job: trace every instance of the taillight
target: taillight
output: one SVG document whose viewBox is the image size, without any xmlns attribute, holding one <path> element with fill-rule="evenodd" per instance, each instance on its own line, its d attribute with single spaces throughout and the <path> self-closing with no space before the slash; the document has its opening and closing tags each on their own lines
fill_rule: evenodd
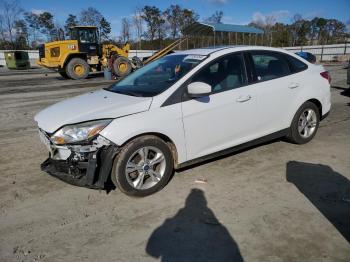
<svg viewBox="0 0 350 262">
<path fill-rule="evenodd" d="M 325 72 L 321 72 L 320 75 L 324 78 L 328 80 L 329 84 L 331 83 L 331 77 L 328 71 L 323 71 Z"/>
</svg>

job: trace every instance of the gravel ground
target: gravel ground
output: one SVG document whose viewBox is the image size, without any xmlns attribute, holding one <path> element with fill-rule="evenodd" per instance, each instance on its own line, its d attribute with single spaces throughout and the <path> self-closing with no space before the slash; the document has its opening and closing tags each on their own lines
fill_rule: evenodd
<svg viewBox="0 0 350 262">
<path fill-rule="evenodd" d="M 350 101 L 345 78 L 345 71 L 338 66 L 328 67 L 332 77 L 332 110 L 330 116 L 322 122 L 317 136 L 309 144 L 300 146 L 287 143 L 279 140 L 179 171 L 162 191 L 149 197 L 138 199 L 128 197 L 116 190 L 109 193 L 71 186 L 40 172 L 39 164 L 48 156 L 44 146 L 39 143 L 36 126 L 33 117 L 38 111 L 62 99 L 107 86 L 111 83 L 98 76 L 80 81 L 64 80 L 57 74 L 38 69 L 24 73 L 0 70 L 0 261 L 212 261 L 350 261 Z"/>
</svg>

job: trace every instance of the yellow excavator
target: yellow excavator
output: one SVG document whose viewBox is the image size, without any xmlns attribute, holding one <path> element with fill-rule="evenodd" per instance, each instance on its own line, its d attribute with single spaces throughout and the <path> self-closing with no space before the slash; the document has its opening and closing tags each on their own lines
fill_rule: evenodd
<svg viewBox="0 0 350 262">
<path fill-rule="evenodd" d="M 175 48 L 186 39 L 180 39 L 151 56 L 143 62 L 139 58 L 135 57 L 130 60 L 129 55 L 130 46 L 128 42 L 121 48 L 112 44 L 100 44 L 98 40 L 98 32 L 97 27 L 91 26 L 75 26 L 70 29 L 70 40 L 56 41 L 50 42 L 39 46 L 39 59 L 36 64 L 58 71 L 61 76 L 67 79 L 86 79 L 90 72 L 97 72 L 103 70 L 103 68 L 110 68 L 115 76 L 119 78 L 126 76 L 132 71 L 171 52 Z"/>
</svg>

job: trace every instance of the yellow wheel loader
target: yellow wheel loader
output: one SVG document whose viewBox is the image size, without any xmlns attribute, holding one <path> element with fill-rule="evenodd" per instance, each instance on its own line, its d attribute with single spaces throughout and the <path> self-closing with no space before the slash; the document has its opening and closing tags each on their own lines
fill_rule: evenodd
<svg viewBox="0 0 350 262">
<path fill-rule="evenodd" d="M 130 45 L 127 43 L 121 48 L 115 45 L 109 44 L 99 44 L 98 39 L 97 28 L 92 26 L 76 26 L 71 28 L 70 33 L 70 40 L 58 41 L 50 42 L 43 45 L 39 46 L 39 59 L 36 64 L 58 71 L 63 78 L 82 79 L 86 78 L 90 72 L 97 72 L 106 67 L 110 67 L 113 73 L 118 77 L 123 77 L 129 74 L 133 68 L 140 66 L 139 60 L 129 60 L 128 56 Z"/>
<path fill-rule="evenodd" d="M 58 41 L 50 42 L 43 45 L 39 46 L 39 59 L 36 64 L 58 71 L 62 77 L 73 79 L 86 79 L 90 72 L 95 72 L 102 71 L 103 68 L 110 68 L 115 76 L 120 78 L 128 75 L 131 71 L 157 59 L 162 57 L 171 52 L 187 38 L 183 38 L 178 40 L 166 47 L 156 53 L 143 62 L 139 58 L 135 57 L 130 60 L 128 57 L 130 46 L 128 42 L 121 48 L 115 45 L 109 44 L 99 44 L 98 37 L 97 27 L 89 26 L 75 26 L 70 29 L 70 40 Z"/>
</svg>

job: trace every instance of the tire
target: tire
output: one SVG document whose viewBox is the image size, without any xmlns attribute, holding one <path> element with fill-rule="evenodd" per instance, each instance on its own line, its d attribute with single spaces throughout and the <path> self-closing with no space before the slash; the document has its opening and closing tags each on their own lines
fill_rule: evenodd
<svg viewBox="0 0 350 262">
<path fill-rule="evenodd" d="M 131 73 L 132 67 L 131 63 L 128 58 L 120 56 L 118 56 L 113 60 L 112 69 L 114 74 L 119 77 L 124 77 Z"/>
<path fill-rule="evenodd" d="M 89 69 L 90 69 L 88 64 L 84 59 L 78 58 L 72 58 L 68 63 L 66 67 L 66 70 L 67 76 L 74 80 L 83 79 L 87 78 L 87 77 L 89 73 Z"/>
<path fill-rule="evenodd" d="M 65 71 L 59 71 L 58 73 L 65 79 L 70 79 L 70 78 Z"/>
<path fill-rule="evenodd" d="M 135 139 L 125 145 L 114 160 L 113 169 L 111 173 L 111 179 L 115 185 L 124 193 L 131 196 L 142 197 L 150 195 L 162 189 L 168 182 L 173 172 L 173 157 L 170 149 L 164 141 L 155 136 L 144 136 Z M 148 154 L 146 158 L 141 158 L 144 153 Z"/>
<path fill-rule="evenodd" d="M 313 139 L 317 132 L 319 125 L 320 119 L 320 115 L 318 107 L 314 103 L 307 101 L 299 108 L 294 117 L 291 125 L 289 134 L 287 137 L 290 142 L 297 144 L 303 144 L 307 143 Z M 307 119 L 310 118 L 310 120 Z"/>
</svg>

